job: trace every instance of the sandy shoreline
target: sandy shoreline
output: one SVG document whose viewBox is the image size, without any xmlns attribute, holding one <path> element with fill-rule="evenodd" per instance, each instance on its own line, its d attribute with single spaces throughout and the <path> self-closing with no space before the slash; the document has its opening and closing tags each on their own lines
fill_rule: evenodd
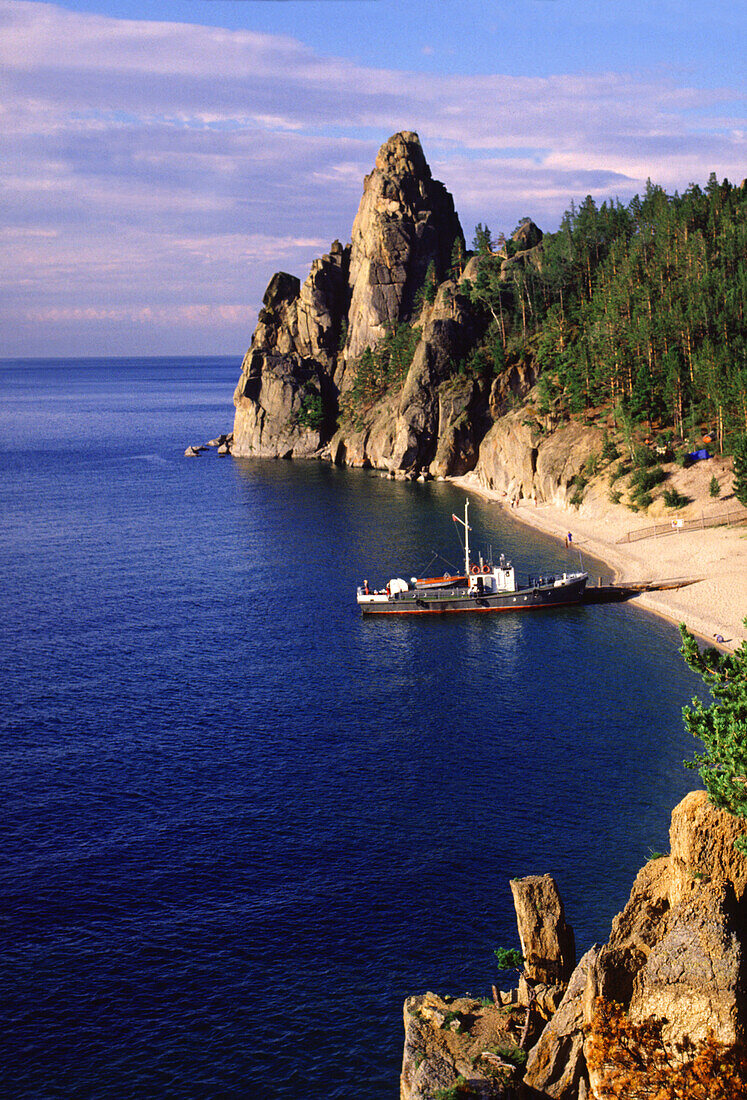
<svg viewBox="0 0 747 1100">
<path fill-rule="evenodd" d="M 713 527 L 700 530 L 680 531 L 621 544 L 617 541 L 629 531 L 652 524 L 652 519 L 642 520 L 621 507 L 592 502 L 578 510 L 522 499 L 510 510 L 513 517 L 554 537 L 563 539 L 572 531 L 574 545 L 607 564 L 614 572 L 616 581 L 661 581 L 688 578 L 698 582 L 677 590 L 642 594 L 633 601 L 636 605 L 676 623 L 685 622 L 691 631 L 712 645 L 717 634 L 724 639 L 722 648 L 733 650 L 747 637 L 743 621 L 747 611 L 747 526 Z M 508 509 L 510 505 L 505 494 L 482 487 L 474 474 L 448 479 L 458 487 Z"/>
</svg>

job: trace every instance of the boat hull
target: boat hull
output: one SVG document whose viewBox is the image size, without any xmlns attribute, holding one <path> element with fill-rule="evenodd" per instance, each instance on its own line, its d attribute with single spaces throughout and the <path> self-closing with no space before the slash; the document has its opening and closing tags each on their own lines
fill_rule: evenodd
<svg viewBox="0 0 747 1100">
<path fill-rule="evenodd" d="M 506 593 L 488 594 L 417 590 L 394 594 L 384 600 L 370 601 L 359 600 L 359 608 L 364 615 L 470 613 L 517 612 L 576 604 L 583 602 L 586 583 L 586 576 L 562 585 L 538 585 Z"/>
</svg>

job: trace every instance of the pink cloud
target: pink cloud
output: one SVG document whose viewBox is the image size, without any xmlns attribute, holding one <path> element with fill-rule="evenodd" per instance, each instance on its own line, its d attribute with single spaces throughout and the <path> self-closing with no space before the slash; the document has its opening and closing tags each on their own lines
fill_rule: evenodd
<svg viewBox="0 0 747 1100">
<path fill-rule="evenodd" d="M 452 191 L 469 237 L 476 219 L 505 230 L 527 214 L 551 230 L 572 198 L 627 196 L 643 187 L 648 176 L 672 190 L 706 178 L 711 171 L 740 181 L 745 173 L 744 121 L 737 115 L 741 89 L 700 90 L 662 74 L 590 72 L 540 78 L 497 74 L 460 76 L 388 71 L 319 55 L 291 38 L 177 23 L 122 20 L 66 10 L 50 4 L 0 1 L 0 59 L 5 81 L 0 113 L 0 177 L 5 207 L 0 293 L 6 355 L 17 351 L 29 337 L 21 321 L 31 308 L 53 344 L 55 324 L 74 324 L 77 310 L 88 310 L 86 324 L 153 323 L 197 326 L 222 351 L 222 325 L 237 326 L 237 313 L 221 314 L 219 305 L 178 320 L 184 302 L 243 303 L 252 319 L 272 271 L 282 267 L 303 277 L 311 261 L 336 237 L 346 239 L 379 142 L 398 129 L 417 129 L 435 173 Z"/>
</svg>

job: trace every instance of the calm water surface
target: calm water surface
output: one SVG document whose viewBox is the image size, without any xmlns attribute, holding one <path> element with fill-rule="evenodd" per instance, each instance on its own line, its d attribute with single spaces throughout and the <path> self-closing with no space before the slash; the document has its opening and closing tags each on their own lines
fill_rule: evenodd
<svg viewBox="0 0 747 1100">
<path fill-rule="evenodd" d="M 398 1096 L 402 998 L 428 988 L 485 995 L 494 979 L 493 946 L 517 944 L 508 878 L 547 870 L 557 876 L 580 949 L 604 937 L 649 849 L 666 849 L 669 810 L 693 782 L 680 763 L 692 751 L 679 712 L 697 686 L 677 654 L 677 631 L 628 605 L 515 616 L 364 622 L 355 610 L 355 585 L 419 572 L 438 549 L 456 565 L 460 555 L 450 517 L 464 500 L 451 486 L 389 483 L 375 474 L 314 464 L 182 457 L 184 447 L 230 429 L 238 358 L 0 363 L 0 555 L 3 592 L 0 663 L 3 860 L 1 864 L 3 1097 L 257 1097 L 379 1100 Z M 470 513 L 478 541 L 506 552 L 521 570 L 574 565 L 564 549 L 477 500 Z"/>
</svg>

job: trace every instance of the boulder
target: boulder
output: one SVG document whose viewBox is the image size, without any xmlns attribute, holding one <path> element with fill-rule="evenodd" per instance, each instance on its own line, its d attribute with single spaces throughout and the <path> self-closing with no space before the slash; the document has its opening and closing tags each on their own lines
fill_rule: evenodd
<svg viewBox="0 0 747 1100">
<path fill-rule="evenodd" d="M 184 453 L 184 457 L 199 457 L 201 452 L 202 448 L 190 445 L 186 449 Z"/>
<path fill-rule="evenodd" d="M 705 1040 L 711 1033 L 718 1042 L 729 1044 L 744 1040 L 747 1029 L 745 994 L 741 979 L 744 950 L 740 935 L 744 936 L 745 926 L 739 915 L 729 888 L 724 884 L 714 887 L 706 883 L 701 885 L 697 893 L 672 911 L 667 933 L 652 949 L 645 964 L 635 978 L 629 1012 L 632 1022 L 640 1022 L 650 1017 L 657 1017 L 666 1021 L 662 1034 L 665 1042 L 677 1044 L 687 1037 L 694 1042 Z"/>
<path fill-rule="evenodd" d="M 728 882 L 738 904 L 747 904 L 747 859 L 734 848 L 734 841 L 740 836 L 747 835 L 747 823 L 712 805 L 706 791 L 690 792 L 672 812 L 670 835 L 672 873 L 671 904 L 677 905 L 696 893 L 701 882 L 707 881 L 715 887 Z"/>
<path fill-rule="evenodd" d="M 430 1100 L 442 1093 L 459 1096 L 457 1082 L 463 1082 L 463 1095 L 484 1100 L 513 1100 L 520 1080 L 520 1072 L 509 1060 L 518 1050 L 517 1042 L 523 1013 L 495 1007 L 465 996 L 460 998 L 440 997 L 432 992 L 420 996 L 408 997 L 404 1006 L 405 1042 L 400 1087 L 400 1100 Z"/>
<path fill-rule="evenodd" d="M 524 218 L 511 235 L 511 240 L 515 242 L 518 250 L 523 251 L 532 249 L 539 245 L 543 238 L 543 231 L 529 218 Z"/>
<path fill-rule="evenodd" d="M 524 958 L 524 973 L 526 978 L 533 982 L 552 984 L 567 982 L 575 966 L 575 942 L 572 928 L 565 921 L 564 908 L 556 884 L 550 874 L 540 875 L 511 880 L 511 887 L 516 913 L 519 937 Z"/>
<path fill-rule="evenodd" d="M 595 944 L 582 958 L 572 974 L 565 994 L 556 1013 L 546 1025 L 528 1057 L 524 1079 L 525 1084 L 542 1095 L 557 1100 L 577 1100 L 582 1086 L 586 1084 L 586 1065 L 583 1051 L 584 1037 L 584 997 L 588 977 L 594 966 L 600 949 Z"/>
</svg>

